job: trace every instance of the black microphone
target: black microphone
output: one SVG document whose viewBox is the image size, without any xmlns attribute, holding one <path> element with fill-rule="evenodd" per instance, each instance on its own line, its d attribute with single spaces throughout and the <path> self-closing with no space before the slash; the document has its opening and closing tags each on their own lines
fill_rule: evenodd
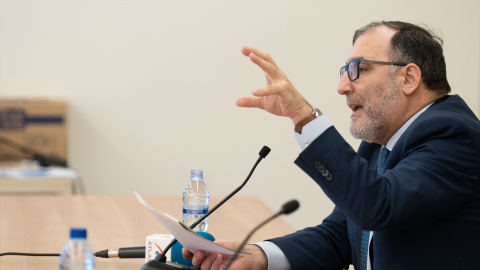
<svg viewBox="0 0 480 270">
<path fill-rule="evenodd" d="M 121 258 L 119 259 L 126 258 L 145 258 L 146 254 L 146 246 L 139 246 L 137 247 L 130 247 L 115 249 L 108 249 L 95 252 L 94 256 L 102 258 Z M 172 260 L 175 261 L 186 260 L 181 253 L 181 249 L 180 246 L 178 250 L 172 250 Z M 206 232 L 198 232 L 196 233 L 209 240 L 213 241 L 216 239 L 212 235 Z M 171 248 L 175 248 L 174 244 Z"/>
<path fill-rule="evenodd" d="M 163 270 L 196 269 L 195 267 L 179 264 L 172 262 L 166 262 L 166 254 L 168 251 L 177 241 L 175 238 L 165 249 L 152 260 L 143 265 L 140 270 Z M 202 217 L 190 226 L 191 229 L 195 228 L 199 224 L 218 208 L 222 205 L 234 195 L 243 188 L 243 186 L 247 183 L 260 161 L 268 155 L 271 150 L 268 146 L 263 146 L 259 153 L 259 157 L 258 158 L 244 182 L 232 192 L 216 205 L 212 208 Z"/>
<path fill-rule="evenodd" d="M 131 247 L 115 249 L 104 250 L 93 253 L 96 257 L 107 258 L 112 258 L 116 257 L 121 258 L 144 258 L 145 256 L 145 246 L 142 246 L 138 247 Z"/>
<path fill-rule="evenodd" d="M 252 235 L 261 227 L 275 218 L 283 214 L 289 214 L 293 212 L 299 208 L 299 202 L 296 200 L 291 200 L 283 205 L 279 211 L 270 217 L 253 229 L 239 246 L 232 257 L 231 257 L 226 266 L 223 270 L 227 270 L 233 262 L 240 252 L 241 250 Z"/>
</svg>

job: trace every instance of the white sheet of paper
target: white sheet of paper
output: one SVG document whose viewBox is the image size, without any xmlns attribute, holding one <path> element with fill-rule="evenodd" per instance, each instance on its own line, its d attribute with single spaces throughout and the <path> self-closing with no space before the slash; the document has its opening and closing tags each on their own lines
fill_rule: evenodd
<svg viewBox="0 0 480 270">
<path fill-rule="evenodd" d="M 217 244 L 203 237 L 196 233 L 188 227 L 184 225 L 180 222 L 166 213 L 157 211 L 150 206 L 138 193 L 134 191 L 134 194 L 138 201 L 143 204 L 148 211 L 176 238 L 181 244 L 191 252 L 195 252 L 199 250 L 203 250 L 206 254 L 213 253 L 218 253 L 230 255 L 234 255 L 235 251 L 224 247 Z M 248 253 L 241 253 L 238 255 L 248 255 Z"/>
</svg>

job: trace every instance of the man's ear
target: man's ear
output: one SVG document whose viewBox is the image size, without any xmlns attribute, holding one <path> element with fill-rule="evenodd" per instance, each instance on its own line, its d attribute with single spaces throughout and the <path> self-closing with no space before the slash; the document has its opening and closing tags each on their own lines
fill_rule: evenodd
<svg viewBox="0 0 480 270">
<path fill-rule="evenodd" d="M 414 93 L 419 87 L 422 81 L 420 68 L 415 64 L 413 63 L 409 63 L 411 64 L 408 64 L 403 68 L 404 72 L 403 71 L 404 80 L 403 91 L 405 95 L 410 95 Z"/>
</svg>

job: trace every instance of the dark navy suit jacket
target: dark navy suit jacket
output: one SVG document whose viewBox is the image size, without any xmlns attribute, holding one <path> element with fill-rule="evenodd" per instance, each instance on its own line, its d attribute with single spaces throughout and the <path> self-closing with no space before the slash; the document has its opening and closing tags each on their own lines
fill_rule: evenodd
<svg viewBox="0 0 480 270">
<path fill-rule="evenodd" d="M 390 153 L 384 174 L 380 175 L 375 171 L 380 144 L 362 142 L 357 154 L 344 140 L 332 126 L 302 152 L 295 163 L 313 179 L 336 205 L 334 211 L 318 226 L 304 229 L 289 235 L 271 240 L 279 246 L 285 254 L 293 269 L 347 269 L 350 263 L 358 269 L 362 229 L 374 231 L 372 242 L 372 265 L 374 270 L 417 269 L 480 269 L 480 122 L 459 96 L 447 96 L 438 100 L 414 121 L 399 139 Z"/>
</svg>

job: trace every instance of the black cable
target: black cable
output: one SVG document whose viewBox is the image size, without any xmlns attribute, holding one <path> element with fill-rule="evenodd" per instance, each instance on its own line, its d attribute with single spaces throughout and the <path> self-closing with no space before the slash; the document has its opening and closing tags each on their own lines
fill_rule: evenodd
<svg viewBox="0 0 480 270">
<path fill-rule="evenodd" d="M 0 256 L 14 255 L 19 256 L 60 256 L 60 254 L 56 253 L 29 253 L 11 252 L 8 252 L 4 253 L 0 253 Z"/>
<path fill-rule="evenodd" d="M 51 165 L 56 165 L 62 167 L 68 167 L 66 161 L 64 160 L 59 159 L 51 157 L 48 157 L 39 153 L 28 147 L 13 141 L 2 136 L 0 136 L 0 143 L 2 143 L 12 148 L 20 151 L 23 155 L 27 157 L 28 156 L 33 159 L 38 161 L 41 166 L 43 167 L 47 167 Z"/>
</svg>

